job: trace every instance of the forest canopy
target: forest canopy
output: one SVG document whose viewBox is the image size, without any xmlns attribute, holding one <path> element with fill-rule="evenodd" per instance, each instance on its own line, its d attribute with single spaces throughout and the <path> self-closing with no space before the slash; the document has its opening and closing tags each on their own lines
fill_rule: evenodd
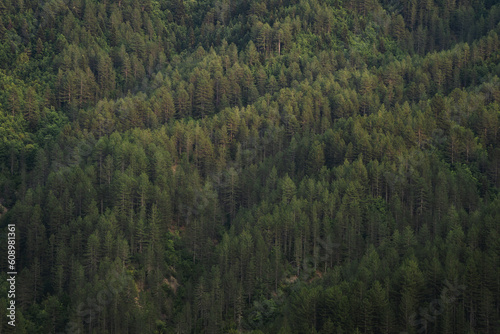
<svg viewBox="0 0 500 334">
<path fill-rule="evenodd" d="M 16 333 L 431 333 L 494 333 L 500 331 L 500 6 L 496 0 L 234 0 L 49 0 L 2 0 L 0 4 L 0 250 L 7 255 L 7 224 L 16 224 L 17 270 Z M 0 261 L 0 332 L 7 329 L 7 262 Z"/>
</svg>

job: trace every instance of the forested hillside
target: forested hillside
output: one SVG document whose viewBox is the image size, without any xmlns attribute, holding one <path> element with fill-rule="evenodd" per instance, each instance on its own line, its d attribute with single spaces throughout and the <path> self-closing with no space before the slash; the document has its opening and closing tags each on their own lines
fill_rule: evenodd
<svg viewBox="0 0 500 334">
<path fill-rule="evenodd" d="M 17 250 L 16 333 L 493 333 L 500 332 L 500 4 L 494 0 L 63 0 L 0 0 L 0 252 L 7 255 L 7 224 L 16 224 Z M 7 261 L 0 261 L 0 334 L 13 332 L 7 322 Z"/>
</svg>

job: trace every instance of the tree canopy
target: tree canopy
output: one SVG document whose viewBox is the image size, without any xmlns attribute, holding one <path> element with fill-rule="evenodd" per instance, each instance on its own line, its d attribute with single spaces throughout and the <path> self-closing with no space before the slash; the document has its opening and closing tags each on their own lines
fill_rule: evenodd
<svg viewBox="0 0 500 334">
<path fill-rule="evenodd" d="M 0 3 L 0 225 L 17 224 L 18 265 L 17 326 L 18 333 L 496 333 L 500 328 L 500 6 L 495 0 L 399 1 L 379 0 L 204 0 L 200 1 L 132 0 L 105 1 L 89 0 L 5 0 Z M 0 263 L 0 325 L 6 328 L 7 262 Z M 8 246 L 2 242 L 0 248 L 5 255 Z"/>
</svg>

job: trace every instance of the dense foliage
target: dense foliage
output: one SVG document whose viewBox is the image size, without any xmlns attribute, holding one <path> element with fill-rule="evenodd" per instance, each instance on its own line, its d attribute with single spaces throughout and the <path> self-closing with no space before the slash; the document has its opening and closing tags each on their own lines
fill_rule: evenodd
<svg viewBox="0 0 500 334">
<path fill-rule="evenodd" d="M 0 224 L 16 223 L 19 252 L 17 333 L 416 333 L 494 333 L 500 331 L 500 7 L 495 0 L 266 0 L 48 0 L 2 0 L 0 4 Z M 0 334 L 6 327 L 6 262 L 0 262 Z M 1 253 L 6 255 L 6 243 L 1 242 Z"/>
</svg>

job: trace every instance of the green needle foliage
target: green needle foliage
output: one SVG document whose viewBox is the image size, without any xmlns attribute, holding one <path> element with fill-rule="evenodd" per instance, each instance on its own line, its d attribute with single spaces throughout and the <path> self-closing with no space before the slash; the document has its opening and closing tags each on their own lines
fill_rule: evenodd
<svg viewBox="0 0 500 334">
<path fill-rule="evenodd" d="M 500 7 L 495 0 L 398 1 L 382 0 L 172 0 L 0 0 L 0 225 L 17 224 L 17 251 L 16 332 L 23 333 L 497 333 L 500 329 Z M 0 274 L 0 333 L 6 327 L 7 283 L 5 274 Z M 0 272 L 7 273 L 7 261 L 0 261 Z M 0 251 L 7 254 L 7 243 L 1 242 Z"/>
</svg>

